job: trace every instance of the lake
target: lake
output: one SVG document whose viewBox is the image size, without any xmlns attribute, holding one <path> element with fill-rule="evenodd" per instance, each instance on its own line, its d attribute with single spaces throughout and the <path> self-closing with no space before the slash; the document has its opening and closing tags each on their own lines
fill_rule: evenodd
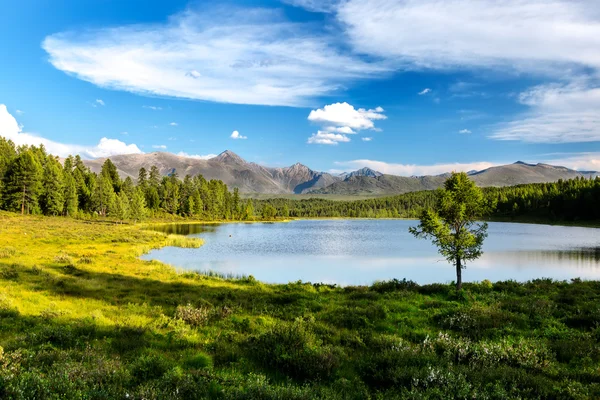
<svg viewBox="0 0 600 400">
<path fill-rule="evenodd" d="M 416 239 L 408 233 L 409 227 L 418 223 L 412 220 L 300 220 L 287 223 L 263 223 L 197 224 L 167 225 L 160 227 L 161 231 L 201 237 L 206 242 L 201 248 L 191 249 L 168 247 L 152 251 L 141 258 L 148 260 L 155 259 L 186 270 L 213 271 L 243 275 L 253 275 L 257 280 L 273 283 L 286 283 L 292 281 L 335 283 L 343 285 L 370 284 L 377 280 L 398 279 L 406 278 L 422 284 L 452 282 L 455 278 L 455 268 L 445 261 L 429 241 Z M 462 275 L 465 282 L 488 279 L 492 281 L 509 280 L 525 281 L 538 278 L 565 280 L 579 277 L 583 279 L 600 279 L 600 229 L 512 223 L 490 223 L 482 257 L 468 264 Z"/>
</svg>

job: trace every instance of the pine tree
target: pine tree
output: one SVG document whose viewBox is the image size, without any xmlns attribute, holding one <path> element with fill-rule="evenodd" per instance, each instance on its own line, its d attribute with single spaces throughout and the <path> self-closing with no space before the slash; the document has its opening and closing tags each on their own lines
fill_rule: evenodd
<svg viewBox="0 0 600 400">
<path fill-rule="evenodd" d="M 20 210 L 21 214 L 28 214 L 38 209 L 38 199 L 41 189 L 42 168 L 31 149 L 26 149 L 16 156 L 8 166 L 5 176 L 4 203 L 7 209 L 13 211 Z"/>
<path fill-rule="evenodd" d="M 109 211 L 112 206 L 116 196 L 112 184 L 111 179 L 106 176 L 102 174 L 98 176 L 97 181 L 96 187 L 93 195 L 94 199 L 95 208 L 99 215 L 105 217 Z"/>
<path fill-rule="evenodd" d="M 64 183 L 63 172 L 59 161 L 52 156 L 48 156 L 43 170 L 42 192 L 40 200 L 42 211 L 47 215 L 59 215 L 63 212 L 64 204 Z"/>
<path fill-rule="evenodd" d="M 242 219 L 247 221 L 248 220 L 253 220 L 254 218 L 254 209 L 252 201 L 249 199 L 246 204 L 245 211 L 244 209 L 244 214 Z"/>
<path fill-rule="evenodd" d="M 111 204 L 111 207 L 109 211 L 111 217 L 118 219 L 119 221 L 123 221 L 129 218 L 130 213 L 130 209 L 129 200 L 127 196 L 124 191 L 121 191 L 118 196 L 117 194 Z"/>
<path fill-rule="evenodd" d="M 145 219 L 147 212 L 145 201 L 145 198 L 142 192 L 142 189 L 138 187 L 134 192 L 130 204 L 130 217 L 136 222 Z"/>
<path fill-rule="evenodd" d="M 120 178 L 116 167 L 110 159 L 106 159 L 102 166 L 101 172 L 100 174 L 108 178 L 112 185 L 115 193 L 119 193 L 121 188 L 122 183 Z"/>
<path fill-rule="evenodd" d="M 66 216 L 76 216 L 78 209 L 78 201 L 77 190 L 75 180 L 71 173 L 66 173 L 64 181 L 64 205 L 63 209 Z"/>
</svg>

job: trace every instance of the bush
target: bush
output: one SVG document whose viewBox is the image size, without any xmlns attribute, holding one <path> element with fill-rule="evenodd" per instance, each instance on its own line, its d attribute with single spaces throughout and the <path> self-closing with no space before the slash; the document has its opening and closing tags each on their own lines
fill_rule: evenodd
<svg viewBox="0 0 600 400">
<path fill-rule="evenodd" d="M 301 381 L 318 380 L 330 380 L 340 363 L 340 356 L 332 347 L 323 345 L 312 331 L 309 323 L 299 319 L 292 323 L 281 323 L 275 326 L 271 331 L 257 337 L 251 338 L 248 343 L 249 356 L 263 367 L 287 375 L 293 379 Z"/>
<path fill-rule="evenodd" d="M 407 280 L 405 278 L 401 280 L 395 279 L 385 281 L 375 282 L 370 289 L 380 293 L 392 292 L 393 291 L 413 291 L 420 287 L 419 285 L 413 281 Z"/>
<path fill-rule="evenodd" d="M 162 356 L 151 354 L 147 354 L 139 357 L 133 364 L 131 370 L 131 374 L 133 381 L 137 384 L 139 384 L 147 381 L 161 378 L 173 365 L 172 363 Z"/>
<path fill-rule="evenodd" d="M 193 307 L 193 306 L 189 304 L 185 306 L 178 306 L 175 313 L 175 318 L 183 321 L 192 326 L 200 326 L 205 325 L 210 321 L 224 319 L 232 313 L 232 311 L 228 306 L 216 307 L 202 306 L 198 308 Z"/>
</svg>

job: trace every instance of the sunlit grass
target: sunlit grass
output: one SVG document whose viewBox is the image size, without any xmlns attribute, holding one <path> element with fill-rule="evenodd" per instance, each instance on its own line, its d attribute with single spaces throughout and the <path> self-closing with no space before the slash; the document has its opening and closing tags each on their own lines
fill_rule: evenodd
<svg viewBox="0 0 600 400">
<path fill-rule="evenodd" d="M 246 398 L 300 399 L 431 398 L 477 398 L 556 398 L 562 392 L 565 398 L 598 398 L 600 394 L 600 349 L 599 282 L 556 282 L 540 280 L 524 284 L 513 282 L 465 283 L 466 292 L 457 292 L 448 284 L 419 285 L 403 280 L 379 282 L 367 287 L 341 287 L 297 282 L 281 285 L 259 283 L 252 276 L 177 270 L 160 262 L 140 260 L 139 255 L 164 246 L 200 247 L 201 239 L 155 232 L 136 225 L 46 217 L 28 217 L 0 212 L 0 398 Z"/>
</svg>

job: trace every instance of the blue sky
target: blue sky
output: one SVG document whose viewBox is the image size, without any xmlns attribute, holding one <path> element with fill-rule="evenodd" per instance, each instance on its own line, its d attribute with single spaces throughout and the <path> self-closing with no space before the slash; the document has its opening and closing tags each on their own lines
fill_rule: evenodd
<svg viewBox="0 0 600 400">
<path fill-rule="evenodd" d="M 1 16 L 0 109 L 0 134 L 21 143 L 42 143 L 59 155 L 78 152 L 88 158 L 134 152 L 166 151 L 207 158 L 228 148 L 248 160 L 271 166 L 286 166 L 299 161 L 314 169 L 335 172 L 368 166 L 384 172 L 404 175 L 440 173 L 453 169 L 476 169 L 516 161 L 547 162 L 585 170 L 600 170 L 600 6 L 593 0 L 508 0 L 503 2 L 463 0 L 322 0 L 249 1 L 221 3 L 197 1 L 134 1 L 100 0 L 52 2 L 52 1 L 7 2 Z"/>
</svg>

